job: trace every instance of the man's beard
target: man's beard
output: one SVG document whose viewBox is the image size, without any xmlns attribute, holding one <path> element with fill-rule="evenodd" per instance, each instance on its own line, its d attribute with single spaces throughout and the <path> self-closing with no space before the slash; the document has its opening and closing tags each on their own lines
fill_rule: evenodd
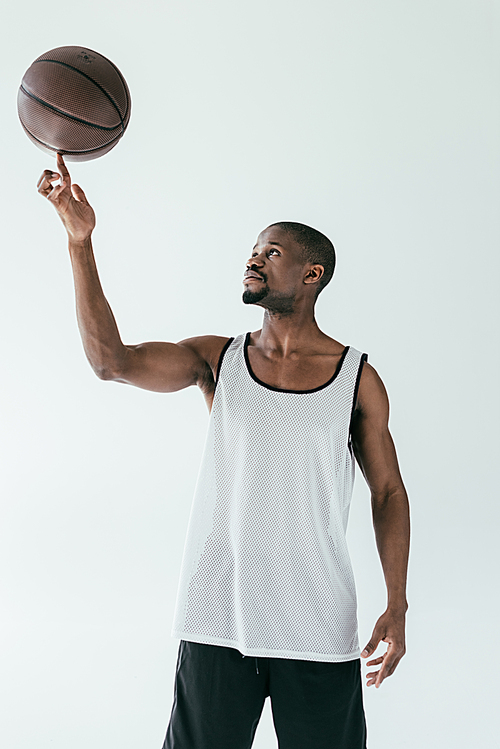
<svg viewBox="0 0 500 749">
<path fill-rule="evenodd" d="M 267 297 L 266 303 L 262 305 L 271 315 L 286 316 L 291 314 L 294 310 L 295 296 L 280 295 L 276 293 L 270 294 L 269 286 L 265 283 L 258 291 L 252 291 L 247 288 L 243 293 L 242 298 L 243 304 L 257 304 Z"/>
<path fill-rule="evenodd" d="M 267 284 L 263 284 L 259 291 L 252 291 L 248 288 L 244 291 L 242 296 L 242 300 L 244 304 L 255 304 L 259 302 L 266 297 L 269 292 L 269 288 Z"/>
</svg>

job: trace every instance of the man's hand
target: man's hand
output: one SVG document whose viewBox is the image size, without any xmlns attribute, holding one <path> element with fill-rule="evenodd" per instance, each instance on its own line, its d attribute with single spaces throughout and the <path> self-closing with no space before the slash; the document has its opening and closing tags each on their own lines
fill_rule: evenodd
<svg viewBox="0 0 500 749">
<path fill-rule="evenodd" d="M 389 647 L 383 655 L 373 660 L 367 662 L 367 666 L 377 666 L 382 665 L 378 671 L 373 671 L 366 674 L 367 686 L 375 685 L 377 689 L 386 677 L 392 675 L 406 651 L 405 644 L 405 611 L 401 610 L 395 611 L 388 608 L 377 622 L 374 628 L 371 639 L 361 654 L 361 658 L 367 658 L 375 651 L 381 641 L 388 643 Z"/>
<path fill-rule="evenodd" d="M 95 214 L 88 202 L 82 189 L 76 184 L 72 185 L 70 175 L 61 155 L 57 153 L 56 161 L 60 174 L 45 169 L 37 184 L 38 192 L 53 204 L 65 227 L 70 239 L 76 242 L 81 242 L 90 237 L 95 225 Z M 54 187 L 51 183 L 61 179 L 61 183 Z"/>
</svg>

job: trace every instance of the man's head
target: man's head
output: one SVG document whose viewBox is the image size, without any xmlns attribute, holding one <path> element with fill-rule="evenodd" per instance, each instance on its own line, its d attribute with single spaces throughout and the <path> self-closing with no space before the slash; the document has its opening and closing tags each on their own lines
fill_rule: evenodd
<svg viewBox="0 0 500 749">
<path fill-rule="evenodd" d="M 250 258 L 247 262 L 244 284 L 243 302 L 247 304 L 258 304 L 276 313 L 287 314 L 292 313 L 297 299 L 308 299 L 313 307 L 318 295 L 332 278 L 336 261 L 334 247 L 328 238 L 318 231 L 308 226 L 293 222 L 278 222 L 267 227 L 259 236 Z"/>
</svg>

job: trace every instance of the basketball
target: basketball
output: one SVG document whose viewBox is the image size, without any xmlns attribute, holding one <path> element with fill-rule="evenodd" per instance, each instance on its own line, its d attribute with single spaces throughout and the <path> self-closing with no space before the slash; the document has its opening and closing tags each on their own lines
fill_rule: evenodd
<svg viewBox="0 0 500 749">
<path fill-rule="evenodd" d="M 60 152 L 67 161 L 86 161 L 98 158 L 111 150 L 124 134 L 130 119 L 131 107 L 130 93 L 124 77 L 111 61 L 97 52 L 79 46 L 66 46 L 53 49 L 37 58 L 24 74 L 18 93 L 17 105 L 19 117 L 24 130 L 32 142 L 43 151 L 53 155 Z"/>
</svg>

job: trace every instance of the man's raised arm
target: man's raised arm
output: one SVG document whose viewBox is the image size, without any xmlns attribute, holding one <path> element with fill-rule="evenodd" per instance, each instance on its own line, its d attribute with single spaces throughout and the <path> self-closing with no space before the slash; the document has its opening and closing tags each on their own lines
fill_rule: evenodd
<svg viewBox="0 0 500 749">
<path fill-rule="evenodd" d="M 129 346 L 123 344 L 111 309 L 104 295 L 98 275 L 92 248 L 91 235 L 95 225 L 95 214 L 80 186 L 71 183 L 70 175 L 61 155 L 57 154 L 58 174 L 45 169 L 37 185 L 38 192 L 53 204 L 67 231 L 75 285 L 77 320 L 86 355 L 95 373 L 102 379 L 119 381 L 150 390 L 162 392 L 172 392 L 197 384 L 205 391 L 210 388 L 215 364 L 215 354 L 222 346 L 225 339 L 214 336 L 206 336 L 189 339 L 178 344 L 155 342 Z M 53 186 L 59 179 L 61 184 Z"/>
</svg>

